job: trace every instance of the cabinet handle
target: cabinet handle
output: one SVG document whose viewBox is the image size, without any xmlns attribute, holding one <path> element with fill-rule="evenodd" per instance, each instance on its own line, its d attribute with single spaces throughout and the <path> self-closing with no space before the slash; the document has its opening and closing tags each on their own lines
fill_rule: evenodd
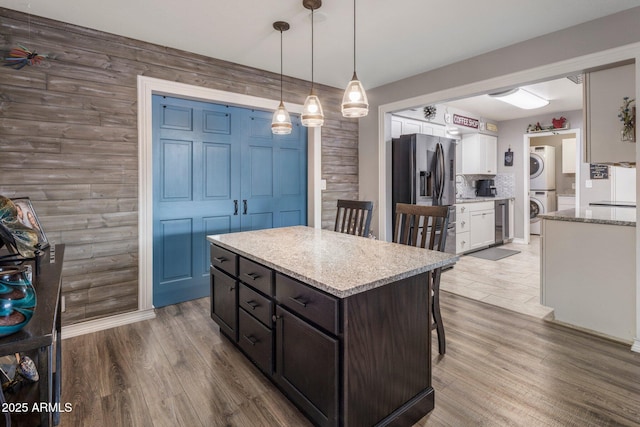
<svg viewBox="0 0 640 427">
<path fill-rule="evenodd" d="M 243 201 L 243 215 L 246 215 L 247 213 L 248 206 L 247 205 L 247 201 L 245 198 Z"/>
<path fill-rule="evenodd" d="M 461 212 L 465 212 L 466 208 L 467 207 L 461 207 Z"/>
<path fill-rule="evenodd" d="M 235 290 L 235 286 L 230 286 L 229 288 L 229 292 L 231 292 Z"/>
<path fill-rule="evenodd" d="M 467 223 L 465 221 L 461 221 L 461 226 L 463 226 Z"/>
<path fill-rule="evenodd" d="M 248 301 L 246 301 L 245 304 L 249 305 L 252 309 L 253 310 L 254 310 L 261 305 L 252 300 Z"/>
<path fill-rule="evenodd" d="M 242 335 L 244 336 L 242 337 L 252 345 L 255 346 L 255 345 L 258 341 L 255 337 L 251 336 Z"/>
<path fill-rule="evenodd" d="M 288 298 L 300 305 L 304 307 L 306 307 L 308 302 L 303 301 L 298 298 L 300 297 L 290 297 Z"/>
<path fill-rule="evenodd" d="M 216 257 L 212 259 L 215 259 L 213 260 L 219 263 L 223 263 L 223 262 L 227 261 L 227 259 L 223 257 Z"/>
<path fill-rule="evenodd" d="M 233 203 L 234 201 L 234 211 L 233 215 L 238 215 L 238 200 L 234 200 Z"/>
<path fill-rule="evenodd" d="M 246 273 L 243 275 L 247 276 L 253 280 L 255 280 L 259 278 L 261 276 L 256 273 Z"/>
</svg>

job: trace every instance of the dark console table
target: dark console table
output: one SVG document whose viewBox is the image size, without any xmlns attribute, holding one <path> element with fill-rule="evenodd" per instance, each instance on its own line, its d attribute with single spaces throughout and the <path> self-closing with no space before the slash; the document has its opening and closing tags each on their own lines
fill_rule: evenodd
<svg viewBox="0 0 640 427">
<path fill-rule="evenodd" d="M 15 394 L 9 393 L 5 394 L 8 403 L 19 403 L 24 405 L 13 405 L 21 410 L 11 414 L 12 426 L 50 426 L 59 424 L 61 380 L 61 276 L 65 245 L 59 243 L 55 248 L 55 258 L 54 262 L 43 261 L 39 274 L 33 274 L 33 281 L 37 298 L 37 305 L 33 318 L 23 329 L 14 334 L 0 338 L 0 355 L 12 355 L 18 352 L 33 355 L 40 377 L 39 382 L 23 385 Z M 34 411 L 34 402 L 39 410 Z"/>
</svg>

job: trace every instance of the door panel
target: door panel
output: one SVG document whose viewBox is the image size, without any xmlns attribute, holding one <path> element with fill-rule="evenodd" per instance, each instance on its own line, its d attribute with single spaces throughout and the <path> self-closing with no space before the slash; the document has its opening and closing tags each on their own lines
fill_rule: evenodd
<svg viewBox="0 0 640 427">
<path fill-rule="evenodd" d="M 160 177 L 161 192 L 162 196 L 161 201 L 166 202 L 192 199 L 192 141 L 160 140 L 161 147 L 162 167 Z"/>
<path fill-rule="evenodd" d="M 191 251 L 192 241 L 192 221 L 190 218 L 182 219 L 168 220 L 160 222 L 161 228 L 160 234 L 161 246 L 161 255 L 162 275 L 159 282 L 161 286 L 179 279 L 192 278 L 191 264 L 190 260 L 192 255 Z"/>
<path fill-rule="evenodd" d="M 231 147 L 227 144 L 222 144 L 204 143 L 204 167 L 204 193 L 203 197 L 207 199 L 218 199 L 229 200 L 231 197 L 231 181 L 232 177 L 231 162 Z"/>
<path fill-rule="evenodd" d="M 307 169 L 306 132 L 298 117 L 292 116 L 293 130 L 290 135 L 272 135 L 270 126 L 272 113 L 209 103 L 153 95 L 153 142 L 154 306 L 158 307 L 208 295 L 210 291 L 209 280 L 209 246 L 206 241 L 207 235 L 292 225 L 306 225 L 306 177 Z"/>
</svg>

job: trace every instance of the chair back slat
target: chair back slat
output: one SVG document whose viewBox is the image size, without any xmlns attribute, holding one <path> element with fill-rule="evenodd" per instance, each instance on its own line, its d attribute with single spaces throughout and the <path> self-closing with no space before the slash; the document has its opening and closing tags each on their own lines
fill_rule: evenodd
<svg viewBox="0 0 640 427">
<path fill-rule="evenodd" d="M 395 227 L 393 237 L 394 242 L 433 250 L 444 251 L 448 224 L 449 206 L 430 206 L 416 205 L 397 203 L 396 210 Z"/>
<path fill-rule="evenodd" d="M 338 199 L 337 206 L 336 218 L 334 227 L 334 231 L 365 237 L 369 235 L 371 220 L 373 206 L 373 202 L 369 201 L 360 201 L 346 200 Z"/>
</svg>

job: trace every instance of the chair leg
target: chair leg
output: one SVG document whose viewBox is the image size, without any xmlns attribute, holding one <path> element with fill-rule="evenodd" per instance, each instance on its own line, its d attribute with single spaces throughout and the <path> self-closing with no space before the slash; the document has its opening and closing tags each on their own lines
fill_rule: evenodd
<svg viewBox="0 0 640 427">
<path fill-rule="evenodd" d="M 432 314 L 437 333 L 438 341 L 439 354 L 444 355 L 446 351 L 445 333 L 440 310 L 439 299 L 439 295 L 440 275 L 441 271 L 439 268 L 434 274 L 432 285 L 433 289 L 432 304 Z"/>
</svg>

